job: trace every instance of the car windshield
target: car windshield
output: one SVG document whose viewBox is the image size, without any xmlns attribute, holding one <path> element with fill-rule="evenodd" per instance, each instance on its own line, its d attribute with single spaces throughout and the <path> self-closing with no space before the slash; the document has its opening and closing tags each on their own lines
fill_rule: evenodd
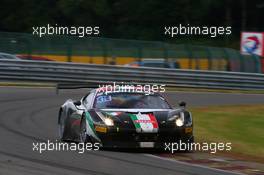
<svg viewBox="0 0 264 175">
<path fill-rule="evenodd" d="M 165 101 L 165 99 L 158 94 L 152 94 L 148 95 L 143 93 L 112 93 L 108 94 L 98 94 L 95 99 L 94 106 L 94 108 L 104 109 L 111 108 L 124 108 L 149 109 L 170 109 L 170 108 L 169 104 Z"/>
</svg>

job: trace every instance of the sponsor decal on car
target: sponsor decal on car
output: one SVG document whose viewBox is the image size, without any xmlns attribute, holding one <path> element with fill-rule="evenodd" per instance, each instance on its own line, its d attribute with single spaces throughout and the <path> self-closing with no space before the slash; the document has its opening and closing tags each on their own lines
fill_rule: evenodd
<svg viewBox="0 0 264 175">
<path fill-rule="evenodd" d="M 136 132 L 141 133 L 154 133 L 158 132 L 158 123 L 155 116 L 152 113 L 148 114 L 141 114 L 140 112 L 137 114 L 129 114 L 129 115 L 133 122 L 136 129 Z"/>
<path fill-rule="evenodd" d="M 96 126 L 95 129 L 98 133 L 99 132 L 106 133 L 107 132 L 107 128 L 105 127 L 100 126 Z"/>
<path fill-rule="evenodd" d="M 192 127 L 188 127 L 186 128 L 185 129 L 185 133 L 187 134 L 188 133 L 192 133 Z"/>
</svg>

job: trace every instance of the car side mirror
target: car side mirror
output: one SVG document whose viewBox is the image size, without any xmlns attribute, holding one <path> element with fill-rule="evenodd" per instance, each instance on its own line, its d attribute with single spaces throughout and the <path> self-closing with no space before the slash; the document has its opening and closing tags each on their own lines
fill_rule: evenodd
<svg viewBox="0 0 264 175">
<path fill-rule="evenodd" d="M 75 100 L 74 105 L 79 106 L 81 105 L 81 101 L 76 101 Z"/>
<path fill-rule="evenodd" d="M 180 103 L 179 101 L 179 106 L 182 107 L 184 107 L 185 109 L 186 105 L 186 102 L 182 101 Z"/>
</svg>

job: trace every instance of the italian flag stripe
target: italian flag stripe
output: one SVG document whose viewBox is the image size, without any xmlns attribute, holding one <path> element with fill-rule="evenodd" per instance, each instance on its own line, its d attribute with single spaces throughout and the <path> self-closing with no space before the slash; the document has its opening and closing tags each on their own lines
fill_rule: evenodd
<svg viewBox="0 0 264 175">
<path fill-rule="evenodd" d="M 139 123 L 135 123 L 134 121 L 138 120 L 136 115 L 132 114 L 129 114 L 129 115 L 133 121 L 135 126 L 137 128 L 141 128 L 140 124 Z"/>
<path fill-rule="evenodd" d="M 138 131 L 145 132 L 157 132 L 158 127 L 158 123 L 155 116 L 151 113 L 152 114 L 129 114 L 129 115 L 131 118 L 136 128 L 137 129 L 141 129 Z"/>
<path fill-rule="evenodd" d="M 153 127 L 154 128 L 158 128 L 158 123 L 155 116 L 153 114 L 149 114 L 150 120 L 152 121 Z"/>
</svg>

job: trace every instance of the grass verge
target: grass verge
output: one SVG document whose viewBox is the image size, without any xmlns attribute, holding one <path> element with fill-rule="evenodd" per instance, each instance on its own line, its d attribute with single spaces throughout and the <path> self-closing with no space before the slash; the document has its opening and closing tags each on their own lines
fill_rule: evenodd
<svg viewBox="0 0 264 175">
<path fill-rule="evenodd" d="M 231 152 L 226 153 L 243 158 L 248 157 L 258 160 L 262 160 L 264 163 L 264 105 L 233 105 L 231 106 L 226 106 L 204 107 L 192 108 L 191 110 L 194 117 L 194 130 L 197 143 L 198 142 L 232 142 L 232 148 Z"/>
</svg>

